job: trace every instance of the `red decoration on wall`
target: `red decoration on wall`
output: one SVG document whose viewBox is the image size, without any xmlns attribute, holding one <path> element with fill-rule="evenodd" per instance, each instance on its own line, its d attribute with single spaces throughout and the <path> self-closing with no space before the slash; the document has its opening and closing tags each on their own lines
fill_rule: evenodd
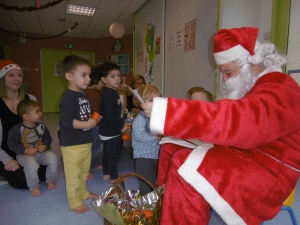
<svg viewBox="0 0 300 225">
<path fill-rule="evenodd" d="M 37 0 L 36 8 L 35 6 L 22 7 L 12 6 L 5 5 L 7 4 L 0 3 L 0 8 L 4 8 L 2 9 L 12 11 L 14 10 L 19 12 L 30 11 L 34 11 L 48 8 L 52 6 L 54 6 L 64 1 L 65 0 L 55 0 L 45 4 L 45 5 L 39 5 L 39 8 L 38 6 L 38 1 L 39 3 L 40 4 L 40 0 Z"/>
<path fill-rule="evenodd" d="M 42 7 L 41 6 L 40 0 L 36 0 L 36 7 L 38 8 Z"/>
</svg>

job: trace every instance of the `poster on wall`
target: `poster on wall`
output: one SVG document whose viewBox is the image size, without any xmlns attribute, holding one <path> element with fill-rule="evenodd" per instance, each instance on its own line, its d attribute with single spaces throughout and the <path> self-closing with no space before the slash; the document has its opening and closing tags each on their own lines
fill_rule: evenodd
<svg viewBox="0 0 300 225">
<path fill-rule="evenodd" d="M 187 52 L 195 49 L 196 35 L 196 19 L 194 20 L 189 22 L 185 24 L 184 44 L 184 52 Z"/>
<path fill-rule="evenodd" d="M 183 47 L 183 28 L 180 28 L 176 30 L 175 37 L 175 46 L 176 48 L 180 48 Z"/>
<path fill-rule="evenodd" d="M 168 43 L 168 50 L 171 50 L 175 48 L 175 34 L 176 33 L 172 32 L 169 34 Z"/>
<path fill-rule="evenodd" d="M 54 75 L 57 76 L 63 76 L 63 67 L 61 63 L 54 63 Z"/>
<path fill-rule="evenodd" d="M 143 58 L 144 52 L 142 51 L 140 52 L 138 52 L 137 55 L 136 59 L 137 63 L 143 63 Z"/>
<path fill-rule="evenodd" d="M 152 84 L 154 80 L 153 68 L 154 68 L 155 48 L 155 15 L 153 12 L 146 20 L 145 32 L 144 39 L 144 58 L 143 62 L 144 64 L 144 68 L 146 84 Z"/>
<path fill-rule="evenodd" d="M 128 74 L 130 73 L 129 68 L 129 54 L 121 54 L 119 55 L 108 55 L 107 58 L 108 61 L 111 61 L 117 64 L 120 68 L 121 75 L 122 74 Z"/>
</svg>

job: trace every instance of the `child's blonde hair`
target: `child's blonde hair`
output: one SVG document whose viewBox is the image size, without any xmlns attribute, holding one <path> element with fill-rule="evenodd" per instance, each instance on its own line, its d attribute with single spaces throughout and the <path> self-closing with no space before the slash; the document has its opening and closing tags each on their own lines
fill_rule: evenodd
<svg viewBox="0 0 300 225">
<path fill-rule="evenodd" d="M 150 85 L 143 85 L 139 87 L 138 86 L 137 91 L 138 93 L 141 97 L 144 102 L 147 101 L 151 102 L 152 100 L 153 102 L 153 98 L 159 96 L 157 97 L 161 97 L 161 93 L 157 87 Z M 140 107 L 141 104 L 139 100 L 134 96 L 133 99 L 133 103 L 136 107 Z"/>
<path fill-rule="evenodd" d="M 213 102 L 213 97 L 211 93 L 203 88 L 204 87 L 197 86 L 195 87 L 193 87 L 188 90 L 187 95 L 187 97 L 190 101 L 192 94 L 199 92 L 201 92 L 205 93 L 206 97 L 209 102 Z"/>
</svg>

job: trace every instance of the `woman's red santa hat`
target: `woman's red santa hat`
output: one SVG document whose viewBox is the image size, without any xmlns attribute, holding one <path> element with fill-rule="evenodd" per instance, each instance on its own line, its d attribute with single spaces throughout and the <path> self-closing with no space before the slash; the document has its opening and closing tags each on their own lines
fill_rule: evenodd
<svg viewBox="0 0 300 225">
<path fill-rule="evenodd" d="M 0 79 L 9 71 L 13 69 L 16 69 L 22 72 L 21 68 L 18 65 L 12 61 L 8 60 L 0 60 Z"/>
<path fill-rule="evenodd" d="M 257 40 L 258 32 L 258 28 L 250 27 L 241 27 L 243 28 L 222 29 L 217 32 L 214 39 L 214 54 L 215 60 L 217 65 L 222 65 L 233 61 L 242 57 L 253 56 L 255 55 L 254 50 L 256 45 L 260 43 Z"/>
</svg>

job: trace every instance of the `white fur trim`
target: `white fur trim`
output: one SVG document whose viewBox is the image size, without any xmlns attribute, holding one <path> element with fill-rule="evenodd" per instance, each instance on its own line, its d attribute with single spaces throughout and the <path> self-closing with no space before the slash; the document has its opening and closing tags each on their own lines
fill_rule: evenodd
<svg viewBox="0 0 300 225">
<path fill-rule="evenodd" d="M 22 72 L 21 68 L 17 65 L 15 64 L 9 64 L 5 66 L 0 70 L 0 78 L 1 78 L 9 71 L 13 69 L 17 69 Z"/>
<path fill-rule="evenodd" d="M 152 110 L 150 118 L 150 127 L 151 133 L 156 134 L 164 134 L 164 127 L 166 115 L 168 100 L 167 98 L 163 98 L 157 97 L 153 99 L 153 103 Z"/>
<path fill-rule="evenodd" d="M 243 56 L 247 56 L 251 54 L 244 48 L 240 45 L 236 45 L 236 46 L 225 51 L 219 52 L 214 54 L 215 61 L 217 65 L 222 65 L 240 58 Z"/>
<path fill-rule="evenodd" d="M 237 214 L 234 210 L 219 194 L 215 189 L 197 170 L 199 166 L 202 162 L 206 154 L 209 149 L 208 146 L 199 146 L 193 150 L 182 165 L 178 170 L 179 175 L 188 183 L 192 185 L 204 198 L 210 205 L 220 216 L 228 225 L 246 225 L 245 221 Z"/>
<path fill-rule="evenodd" d="M 163 137 L 159 143 L 161 146 L 161 144 L 170 143 L 178 145 L 189 148 L 193 149 L 198 146 L 194 144 L 193 143 L 171 137 Z"/>
</svg>

